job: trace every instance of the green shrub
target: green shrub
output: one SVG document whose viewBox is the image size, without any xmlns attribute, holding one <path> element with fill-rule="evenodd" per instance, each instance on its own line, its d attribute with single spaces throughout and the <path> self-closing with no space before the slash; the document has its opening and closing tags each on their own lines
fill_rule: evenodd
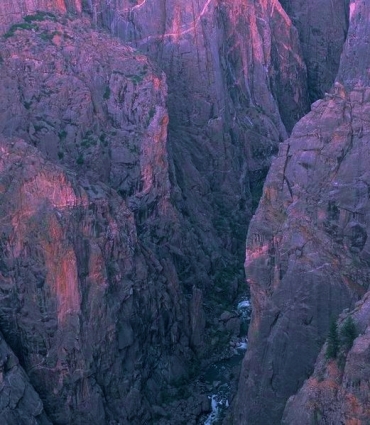
<svg viewBox="0 0 370 425">
<path fill-rule="evenodd" d="M 103 96 L 104 99 L 107 100 L 110 98 L 111 92 L 109 85 L 108 87 L 107 85 L 105 92 Z"/>
<path fill-rule="evenodd" d="M 60 140 L 64 140 L 67 136 L 68 133 L 64 130 L 61 130 L 58 134 L 58 135 L 60 139 Z"/>
<path fill-rule="evenodd" d="M 346 350 L 349 350 L 352 346 L 354 341 L 358 335 L 358 334 L 355 323 L 350 315 L 345 321 L 340 330 L 340 339 L 341 343 Z"/>
<path fill-rule="evenodd" d="M 136 85 L 142 82 L 144 78 L 144 75 L 146 75 L 141 73 L 138 75 L 131 75 L 129 76 L 130 80 L 135 84 L 133 85 Z"/>
<path fill-rule="evenodd" d="M 327 340 L 326 357 L 328 359 L 337 357 L 339 349 L 339 343 L 338 330 L 336 322 L 333 320 L 331 323 Z"/>
<path fill-rule="evenodd" d="M 29 110 L 32 104 L 32 101 L 29 102 L 25 101 L 24 100 L 23 104 L 26 109 Z"/>
<path fill-rule="evenodd" d="M 77 159 L 76 162 L 78 165 L 82 165 L 84 163 L 84 159 L 82 154 L 80 154 Z"/>
<path fill-rule="evenodd" d="M 18 29 L 19 30 L 38 30 L 38 26 L 32 23 L 26 23 L 28 22 L 24 23 L 21 23 L 13 25 L 4 35 L 3 37 L 6 39 L 12 37 Z"/>
<path fill-rule="evenodd" d="M 38 11 L 36 13 L 32 15 L 28 15 L 24 17 L 24 20 L 28 23 L 30 23 L 36 21 L 43 21 L 46 19 L 53 20 L 51 21 L 56 21 L 56 16 L 50 12 Z"/>
<path fill-rule="evenodd" d="M 52 41 L 55 35 L 60 35 L 62 34 L 58 31 L 49 32 L 47 31 L 43 31 L 40 35 L 41 39 L 45 41 Z"/>
</svg>

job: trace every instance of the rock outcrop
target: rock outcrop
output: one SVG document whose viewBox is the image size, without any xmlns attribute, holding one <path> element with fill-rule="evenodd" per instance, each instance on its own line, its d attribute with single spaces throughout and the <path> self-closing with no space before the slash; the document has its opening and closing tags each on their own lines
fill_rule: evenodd
<svg viewBox="0 0 370 425">
<path fill-rule="evenodd" d="M 209 1 L 185 6 L 178 0 L 170 3 L 91 1 L 30 1 L 23 0 L 8 8 L 4 6 L 0 11 L 2 27 L 11 35 L 22 30 L 35 30 L 38 23 L 28 16 L 26 24 L 9 26 L 14 20 L 40 9 L 78 14 L 88 11 L 96 25 L 104 25 L 121 38 L 146 54 L 166 73 L 169 87 L 168 105 L 169 111 L 169 158 L 172 202 L 180 213 L 183 245 L 181 249 L 174 249 L 170 256 L 176 257 L 176 268 L 190 295 L 194 284 L 208 291 L 212 283 L 216 281 L 219 293 L 231 299 L 244 279 L 240 266 L 246 231 L 246 213 L 249 218 L 259 199 L 262 183 L 278 143 L 285 138 L 296 121 L 308 108 L 306 69 L 301 57 L 297 31 L 278 2 L 223 2 Z M 90 77 L 83 76 L 81 87 L 89 83 L 95 110 L 86 120 L 104 115 L 106 107 L 109 114 L 117 114 L 117 99 L 108 99 L 112 84 L 120 84 L 118 73 L 109 82 L 102 61 L 94 57 L 95 64 L 87 67 Z M 57 152 L 55 146 L 60 142 L 54 141 L 53 157 L 62 156 L 66 166 L 70 166 L 72 161 L 87 162 L 81 169 L 90 175 L 102 170 L 106 155 L 101 149 L 94 149 L 82 157 L 77 146 L 67 140 L 74 140 L 75 130 L 71 126 L 60 129 L 59 138 L 67 137 L 65 144 L 77 158 L 69 158 L 62 150 Z M 118 166 L 117 172 L 124 175 L 116 178 L 115 187 L 122 185 L 124 194 L 132 194 L 138 167 L 129 163 L 133 170 Z M 42 34 L 37 34 L 50 46 L 44 57 L 50 68 L 54 67 L 50 60 L 55 48 L 49 45 L 65 41 L 63 35 L 53 34 L 53 22 L 46 28 L 43 22 Z M 77 59 L 74 76 L 83 69 L 81 60 L 90 60 L 87 55 L 76 59 L 75 54 L 84 46 L 81 41 L 64 56 L 60 62 Z M 101 130 L 90 126 L 81 137 L 85 145 L 102 135 Z M 121 152 L 111 154 L 113 170 L 124 154 L 128 162 L 128 154 Z M 131 75 L 133 83 L 145 75 L 145 69 L 136 69 L 137 75 Z M 137 113 L 150 118 L 154 111 L 143 108 Z M 32 102 L 26 98 L 24 105 L 32 110 Z M 32 135 L 27 138 L 40 139 L 40 134 Z M 20 81 L 20 91 L 24 82 L 29 88 L 31 83 Z M 27 125 L 27 119 L 20 127 Z M 144 238 L 152 241 L 151 236 Z"/>
<path fill-rule="evenodd" d="M 48 12 L 28 16 L 26 23 L 10 28 L 1 43 L 0 90 L 3 101 L 0 111 L 1 152 L 1 278 L 0 325 L 6 339 L 16 354 L 55 424 L 149 423 L 155 414 L 150 406 L 163 403 L 161 389 L 187 375 L 188 364 L 198 346 L 205 343 L 200 337 L 204 328 L 201 294 L 196 289 L 185 298 L 170 252 L 180 246 L 177 215 L 170 202 L 167 144 L 166 82 L 163 75 L 155 71 L 147 58 L 108 35 L 91 29 L 91 24 L 85 19 L 74 20 Z M 190 322 L 190 314 L 195 307 L 198 320 Z"/>
<path fill-rule="evenodd" d="M 15 1 L 9 0 L 3 0 L 0 4 L 0 33 L 5 32 L 12 24 L 19 23 L 22 19 L 25 16 L 37 13 L 37 11 L 44 11 L 64 13 L 82 13 L 82 4 L 81 0 L 19 0 Z"/>
<path fill-rule="evenodd" d="M 168 75 L 169 147 L 173 201 L 183 218 L 184 238 L 189 249 L 184 248 L 179 264 L 179 272 L 185 285 L 191 287 L 194 282 L 213 298 L 232 299 L 244 281 L 242 265 L 247 222 L 259 199 L 263 181 L 270 163 L 271 155 L 276 151 L 278 142 L 284 139 L 294 124 L 308 110 L 308 97 L 305 65 L 302 60 L 297 31 L 278 2 L 205 1 L 197 2 L 169 1 L 111 2 L 96 0 L 88 4 L 93 21 L 104 26 L 123 40 L 149 56 Z"/>
<path fill-rule="evenodd" d="M 24 27 L 15 25 L 5 35 L 1 51 L 2 63 L 0 71 L 1 78 L 0 93 L 3 100 L 0 111 L 0 132 L 8 137 L 19 136 L 38 148 L 52 161 L 62 165 L 91 181 L 101 181 L 112 187 L 124 197 L 136 197 L 130 201 L 139 208 L 139 198 L 147 197 L 146 207 L 158 197 L 164 200 L 169 197 L 168 165 L 166 144 L 168 117 L 166 106 L 167 88 L 164 75 L 155 71 L 145 56 L 137 54 L 133 49 L 106 35 L 92 30 L 88 20 L 73 20 L 48 13 L 40 12 L 34 15 L 29 15 Z"/>
<path fill-rule="evenodd" d="M 280 2 L 290 17 L 293 23 L 298 30 L 303 53 L 303 57 L 307 66 L 309 94 L 311 103 L 325 96 L 325 92 L 329 91 L 337 75 L 342 51 L 348 30 L 349 0 L 315 0 L 308 2 L 304 0 L 280 0 Z"/>
<path fill-rule="evenodd" d="M 318 353 L 328 333 L 330 323 L 344 308 L 351 307 L 368 290 L 370 251 L 368 235 L 370 230 L 368 189 L 370 180 L 366 158 L 370 155 L 370 128 L 366 118 L 369 107 L 370 91 L 367 69 L 369 54 L 366 42 L 368 31 L 367 25 L 370 7 L 367 3 L 352 1 L 350 7 L 350 27 L 337 79 L 330 94 L 312 105 L 312 111 L 297 124 L 290 138 L 282 144 L 269 172 L 260 204 L 250 226 L 247 240 L 246 271 L 252 294 L 253 313 L 249 336 L 249 348 L 244 361 L 234 413 L 234 423 L 259 424 L 280 423 L 285 403 L 296 392 L 311 373 Z"/>
<path fill-rule="evenodd" d="M 144 424 L 162 418 L 160 423 L 195 422 L 209 407 L 206 400 L 193 402 L 197 412 L 172 419 L 164 408 L 168 385 L 185 381 L 205 353 L 210 324 L 225 310 L 224 305 L 235 297 L 244 279 L 240 265 L 248 221 L 259 199 L 261 186 L 278 144 L 288 137 L 296 121 L 308 111 L 309 99 L 319 97 L 331 83 L 338 66 L 339 49 L 347 31 L 346 1 L 324 2 L 327 11 L 309 36 L 307 3 L 283 1 L 301 36 L 278 1 L 196 1 L 20 0 L 0 4 L 0 99 L 0 216 L 0 329 L 24 370 L 17 366 L 17 383 L 25 389 L 15 411 L 6 411 L 11 420 L 61 424 Z M 234 408 L 234 424 L 279 424 L 286 401 L 309 376 L 332 319 L 366 293 L 370 257 L 368 207 L 369 175 L 367 165 L 369 128 L 365 117 L 370 96 L 366 40 L 368 5 L 352 1 L 348 39 L 335 86 L 294 129 L 290 139 L 282 143 L 265 185 L 263 198 L 249 231 L 246 267 L 254 304 L 249 346 Z M 324 27 L 332 15 L 334 24 L 328 29 Z"/>
<path fill-rule="evenodd" d="M 22 424 L 35 425 L 52 425 L 45 414 L 42 401 L 37 393 L 30 383 L 28 377 L 23 369 L 19 364 L 19 361 L 6 343 L 2 335 L 0 335 L 0 420 L 2 424 L 11 425 L 18 425 Z"/>
<path fill-rule="evenodd" d="M 328 360 L 326 355 L 327 349 L 326 344 L 321 352 L 316 363 L 314 373 L 304 384 L 296 396 L 292 396 L 288 401 L 285 409 L 282 424 L 289 424 L 299 423 L 303 425 L 339 424 L 343 423 L 364 425 L 369 423 L 370 411 L 370 360 L 370 301 L 369 292 L 363 299 L 359 302 L 353 312 L 342 315 L 339 329 L 343 329 L 348 319 L 352 318 L 358 336 L 353 342 L 353 346 L 349 349 L 344 346 L 336 359 Z"/>
<path fill-rule="evenodd" d="M 2 139 L 0 167 L 1 187 L 1 283 L 0 323 L 3 333 L 24 367 L 34 387 L 40 395 L 53 424 L 66 424 L 141 423 L 152 421 L 150 404 L 161 403 L 161 389 L 165 382 L 183 375 L 190 335 L 181 333 L 188 327 L 186 305 L 181 304 L 181 293 L 175 276 L 171 276 L 164 259 L 163 266 L 146 247 L 142 247 L 137 236 L 134 216 L 118 193 L 101 183 L 89 184 L 85 180 L 79 183 L 74 175 L 46 160 L 37 149 L 18 139 Z"/>
</svg>

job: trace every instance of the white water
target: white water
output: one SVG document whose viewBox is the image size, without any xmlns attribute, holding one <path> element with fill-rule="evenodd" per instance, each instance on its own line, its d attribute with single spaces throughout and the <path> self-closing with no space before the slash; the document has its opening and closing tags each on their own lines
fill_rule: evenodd
<svg viewBox="0 0 370 425">
<path fill-rule="evenodd" d="M 212 410 L 206 421 L 205 420 L 204 425 L 213 425 L 219 418 L 220 413 L 220 409 L 229 407 L 229 403 L 228 399 L 224 396 L 220 394 L 215 394 L 211 396 L 211 404 Z"/>
<path fill-rule="evenodd" d="M 247 350 L 247 340 L 245 337 L 245 339 L 238 343 L 237 344 L 235 348 L 237 350 L 243 351 Z"/>
<path fill-rule="evenodd" d="M 237 308 L 237 310 L 245 309 L 249 309 L 251 308 L 251 304 L 249 299 L 245 299 L 238 303 Z"/>
<path fill-rule="evenodd" d="M 216 395 L 212 395 L 211 400 L 211 404 L 212 410 L 210 414 L 204 424 L 205 425 L 211 425 L 218 419 L 219 413 L 219 404 L 216 398 L 218 396 Z"/>
<path fill-rule="evenodd" d="M 209 397 L 211 400 L 211 412 L 204 423 L 204 425 L 215 425 L 220 418 L 220 414 L 225 409 L 229 408 L 229 403 L 228 398 L 230 390 L 230 385 L 227 383 L 225 383 L 218 388 L 217 393 Z M 242 299 L 237 305 L 237 310 L 241 316 L 242 320 L 247 322 L 250 318 L 251 310 L 251 304 L 249 299 Z M 242 336 L 239 341 L 234 348 L 234 355 L 243 357 L 243 351 L 247 351 L 247 336 Z"/>
</svg>

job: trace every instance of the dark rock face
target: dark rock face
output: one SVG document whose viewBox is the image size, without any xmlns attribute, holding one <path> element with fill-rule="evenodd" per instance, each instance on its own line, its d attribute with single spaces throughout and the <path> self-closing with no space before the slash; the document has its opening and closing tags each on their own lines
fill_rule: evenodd
<svg viewBox="0 0 370 425">
<path fill-rule="evenodd" d="M 92 30 L 89 22 L 47 15 L 37 21 L 37 28 L 21 27 L 7 34 L 1 46 L 2 61 L 0 90 L 3 101 L 0 112 L 2 138 L 1 173 L 2 191 L 1 210 L 2 221 L 0 326 L 6 338 L 20 360 L 55 424 L 142 423 L 152 421 L 151 404 L 161 404 L 161 388 L 186 374 L 189 361 L 204 342 L 200 338 L 204 325 L 201 294 L 194 290 L 194 298 L 184 297 L 168 248 L 160 243 L 170 233 L 172 250 L 178 245 L 177 216 L 170 203 L 167 152 L 166 146 L 168 115 L 165 107 L 166 85 L 162 74 L 155 72 L 146 58 L 108 36 Z M 198 321 L 190 323 L 189 312 L 196 308 Z M 19 141 L 14 136 L 22 137 L 29 145 Z"/>
<path fill-rule="evenodd" d="M 329 91 L 337 75 L 340 61 L 340 57 L 347 34 L 348 28 L 349 0 L 316 0 L 308 2 L 303 0 L 281 0 L 280 2 L 292 20 L 298 31 L 303 53 L 303 57 L 307 66 L 309 91 L 311 103 L 323 97 L 326 91 Z"/>
<path fill-rule="evenodd" d="M 159 1 L 138 3 L 93 1 L 89 7 L 94 21 L 100 22 L 121 38 L 147 55 L 166 72 L 169 90 L 168 103 L 169 119 L 169 147 L 173 201 L 184 218 L 182 226 L 186 231 L 183 237 L 186 241 L 180 274 L 190 289 L 195 280 L 209 293 L 215 281 L 217 290 L 227 297 L 235 293 L 237 286 L 243 284 L 243 276 L 240 269 L 247 221 L 258 200 L 262 183 L 278 143 L 285 138 L 295 122 L 308 108 L 306 69 L 301 57 L 297 33 L 288 16 L 277 2 L 256 2 L 206 1 L 185 3 L 176 0 L 168 2 Z M 185 260 L 194 258 L 195 251 L 197 262 Z"/>
<path fill-rule="evenodd" d="M 206 320 L 225 317 L 225 328 L 237 333 L 241 322 L 221 313 L 220 300 L 232 300 L 243 280 L 240 263 L 247 224 L 258 201 L 261 185 L 279 142 L 287 138 L 297 120 L 308 110 L 307 63 L 311 98 L 319 97 L 330 85 L 338 67 L 339 50 L 347 31 L 346 1 L 317 4 L 323 15 L 314 26 L 307 3 L 282 1 L 298 28 L 303 49 L 291 20 L 278 1 L 184 1 L 22 0 L 0 4 L 0 31 L 5 33 L 0 45 L 0 197 L 1 220 L 0 283 L 0 325 L 4 337 L 24 368 L 15 370 L 22 395 L 11 394 L 11 403 L 3 412 L 9 422 L 49 423 L 41 403 L 53 424 L 148 424 L 159 418 L 166 425 L 184 421 L 192 425 L 210 408 L 207 399 L 193 400 L 194 412 L 167 419 L 163 389 L 189 375 L 191 363 L 207 354 Z M 351 25 L 335 88 L 294 128 L 291 138 L 282 144 L 265 185 L 264 196 L 249 231 L 246 267 L 254 304 L 250 341 L 233 412 L 235 424 L 279 424 L 286 401 L 309 376 L 332 319 L 367 291 L 370 251 L 368 239 L 368 127 L 365 119 L 369 98 L 366 45 L 368 5 L 351 2 Z M 283 417 L 293 424 L 294 406 Z M 122 40 L 96 30 L 103 26 Z"/>
<path fill-rule="evenodd" d="M 251 290 L 254 309 L 249 335 L 249 350 L 245 358 L 236 402 L 234 422 L 252 424 L 280 423 L 286 399 L 295 393 L 311 373 L 317 355 L 327 335 L 331 318 L 336 318 L 343 309 L 352 306 L 368 290 L 369 274 L 369 205 L 368 188 L 370 184 L 367 161 L 369 154 L 369 127 L 365 117 L 368 106 L 370 90 L 364 62 L 357 66 L 358 50 L 353 51 L 353 39 L 366 40 L 367 30 L 365 17 L 369 14 L 369 5 L 352 2 L 349 36 L 344 49 L 338 77 L 331 94 L 312 105 L 312 111 L 297 124 L 290 138 L 280 146 L 279 155 L 274 161 L 267 178 L 262 199 L 249 229 L 247 244 L 246 271 Z M 369 47 L 361 40 L 357 48 L 364 54 Z M 291 414 L 286 417 L 286 423 L 296 423 Z"/>
<path fill-rule="evenodd" d="M 288 424 L 299 423 L 303 425 L 316 424 L 338 424 L 342 423 L 365 424 L 369 422 L 370 400 L 369 396 L 370 368 L 370 339 L 369 335 L 370 313 L 370 298 L 368 292 L 362 301 L 357 303 L 356 307 L 351 313 L 358 335 L 349 351 L 346 349 L 338 355 L 338 360 L 326 360 L 326 345 L 322 350 L 317 360 L 314 372 L 297 394 L 289 399 L 285 409 L 282 424 Z M 343 327 L 348 319 L 348 314 L 342 314 L 339 329 Z"/>
<path fill-rule="evenodd" d="M 0 335 L 0 419 L 1 423 L 9 425 L 29 424 L 30 425 L 51 425 L 51 423 L 47 418 L 43 409 L 43 404 L 38 394 L 31 385 L 25 372 L 19 364 L 19 361 L 6 343 L 2 335 Z"/>
<path fill-rule="evenodd" d="M 279 3 L 206 2 L 193 8 L 178 1 L 171 4 L 132 4 L 26 1 L 0 10 L 1 24 L 6 32 L 1 45 L 0 86 L 0 131 L 4 138 L 4 244 L 2 252 L 5 296 L 0 305 L 2 330 L 40 395 L 53 423 L 148 423 L 163 412 L 162 388 L 188 375 L 191 361 L 205 352 L 205 314 L 202 307 L 218 298 L 233 298 L 241 281 L 240 261 L 246 226 L 245 215 L 249 215 L 257 200 L 259 188 L 277 144 L 307 108 L 306 69 L 300 55 L 297 32 Z M 92 30 L 89 22 L 80 16 L 84 5 L 96 24 L 105 24 L 116 34 L 151 57 L 158 69 L 143 55 L 100 32 Z M 160 69 L 166 70 L 169 89 L 167 114 L 167 85 Z M 16 306 L 16 315 L 8 315 L 10 305 Z M 10 25 L 24 15 L 27 22 Z M 20 138 L 35 148 L 29 147 L 14 137 Z"/>
<path fill-rule="evenodd" d="M 170 276 L 166 264 L 162 265 L 147 248 L 141 249 L 137 236 L 133 214 L 118 194 L 103 184 L 78 183 L 75 177 L 44 159 L 36 149 L 17 139 L 1 139 L 1 214 L 3 218 L 1 249 L 1 328 L 21 361 L 33 385 L 40 395 L 53 424 L 102 424 L 111 421 L 122 423 L 143 423 L 152 421 L 148 401 L 160 403 L 160 391 L 162 384 L 182 374 L 189 336 L 181 333 L 187 327 L 180 324 L 181 313 L 184 323 L 188 320 L 176 279 Z"/>
</svg>

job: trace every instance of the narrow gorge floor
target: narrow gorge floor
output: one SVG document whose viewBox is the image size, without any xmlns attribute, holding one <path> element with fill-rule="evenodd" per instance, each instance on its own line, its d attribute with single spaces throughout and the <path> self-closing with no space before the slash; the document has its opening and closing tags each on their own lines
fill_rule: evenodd
<svg viewBox="0 0 370 425">
<path fill-rule="evenodd" d="M 247 333 L 251 315 L 251 306 L 248 298 L 240 296 L 238 302 L 233 307 L 223 313 L 215 322 L 216 332 L 211 342 L 214 351 L 209 358 L 202 361 L 192 381 L 183 383 L 179 382 L 177 386 L 168 390 L 167 399 L 161 409 L 157 409 L 158 418 L 155 423 L 159 425 L 181 424 L 212 425 L 221 425 L 227 414 L 237 388 L 237 383 L 243 358 L 247 349 Z"/>
</svg>

